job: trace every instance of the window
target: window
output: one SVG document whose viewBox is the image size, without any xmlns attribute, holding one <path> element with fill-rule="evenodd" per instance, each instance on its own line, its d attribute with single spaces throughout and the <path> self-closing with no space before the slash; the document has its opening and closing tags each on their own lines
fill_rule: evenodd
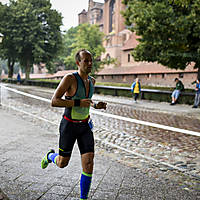
<svg viewBox="0 0 200 200">
<path fill-rule="evenodd" d="M 124 75 L 122 75 L 122 79 L 125 83 L 127 79 L 128 78 Z"/>
<path fill-rule="evenodd" d="M 122 38 L 123 42 L 125 42 L 127 38 L 126 34 L 123 34 Z"/>
<path fill-rule="evenodd" d="M 151 74 L 147 74 L 147 77 L 148 79 L 151 78 Z"/>
<path fill-rule="evenodd" d="M 128 62 L 130 62 L 130 54 L 128 54 Z"/>
<path fill-rule="evenodd" d="M 110 2 L 109 9 L 109 32 L 112 32 L 113 31 L 114 17 L 114 8 L 115 0 L 111 0 Z"/>
</svg>

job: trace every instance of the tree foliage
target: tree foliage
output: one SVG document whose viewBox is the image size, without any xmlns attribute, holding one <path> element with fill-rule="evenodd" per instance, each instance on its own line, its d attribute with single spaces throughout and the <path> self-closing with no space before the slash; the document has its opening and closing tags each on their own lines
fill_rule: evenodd
<svg viewBox="0 0 200 200">
<path fill-rule="evenodd" d="M 8 73 L 8 77 L 11 78 L 12 78 L 14 69 L 14 65 L 17 59 L 16 47 L 13 41 L 14 35 L 14 33 L 12 33 L 12 28 L 11 23 L 13 23 L 14 18 L 10 17 L 12 16 L 12 13 L 10 7 L 6 5 L 4 5 L 0 3 L 0 17 L 1 21 L 0 28 L 0 33 L 3 33 L 3 41 L 0 45 L 1 46 L 0 51 L 0 57 L 5 60 L 7 60 Z"/>
<path fill-rule="evenodd" d="M 5 60 L 1 60 L 0 58 L 0 73 L 1 75 L 3 69 L 6 75 L 8 73 L 8 69 L 6 63 L 6 61 Z"/>
<path fill-rule="evenodd" d="M 78 27 L 77 25 L 76 27 L 72 27 L 63 34 L 62 37 L 63 46 L 62 50 L 59 55 L 55 61 L 56 69 L 55 69 L 56 71 L 61 67 L 65 68 L 66 70 L 75 69 L 76 66 L 73 58 L 71 61 L 72 62 L 66 62 L 66 58 L 71 55 L 72 49 L 72 45 L 75 41 L 75 34 L 77 33 Z"/>
<path fill-rule="evenodd" d="M 65 60 L 65 62 L 67 69 L 76 69 L 77 67 L 75 63 L 75 54 L 78 50 L 83 48 L 89 50 L 93 56 L 93 67 L 92 74 L 97 71 L 100 67 L 102 63 L 100 60 L 101 54 L 106 51 L 102 44 L 104 35 L 103 34 L 99 29 L 100 28 L 96 25 L 82 24 L 77 27 L 70 30 L 66 33 L 65 40 L 67 45 L 68 45 L 66 53 L 68 54 Z"/>
<path fill-rule="evenodd" d="M 61 24 L 62 26 L 62 19 L 61 15 L 55 10 L 51 9 L 51 5 L 50 0 L 19 0 L 15 1 L 11 0 L 9 6 L 7 6 L 9 13 L 9 18 L 3 18 L 4 26 L 0 25 L 1 26 L 0 31 L 4 34 L 3 45 L 3 49 L 5 57 L 10 58 L 5 52 L 13 52 L 17 59 L 24 68 L 26 73 L 26 79 L 30 79 L 29 78 L 30 71 L 33 64 L 38 64 L 41 62 L 46 63 L 47 68 L 51 71 L 52 69 L 52 63 L 58 54 L 62 46 L 62 39 L 60 29 Z"/>
<path fill-rule="evenodd" d="M 134 49 L 133 54 L 135 61 L 142 61 L 157 62 L 170 68 L 181 69 L 185 69 L 192 61 L 195 65 L 195 68 L 199 68 L 198 75 L 200 78 L 200 7 L 200 1 L 192 0 L 124 0 L 123 3 L 127 6 L 125 12 L 123 13 L 126 23 L 139 37 L 140 44 Z"/>
<path fill-rule="evenodd" d="M 7 62 L 7 60 L 1 60 L 0 58 L 0 75 L 4 69 L 4 73 L 7 74 L 9 73 Z M 13 72 L 16 74 L 20 71 L 20 67 L 19 63 L 15 62 L 15 63 L 13 67 Z"/>
</svg>

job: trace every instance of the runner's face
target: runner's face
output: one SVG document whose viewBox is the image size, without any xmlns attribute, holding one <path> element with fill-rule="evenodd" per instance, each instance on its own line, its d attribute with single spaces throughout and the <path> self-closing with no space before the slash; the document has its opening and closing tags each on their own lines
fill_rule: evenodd
<svg viewBox="0 0 200 200">
<path fill-rule="evenodd" d="M 91 72 L 92 68 L 92 58 L 91 54 L 84 52 L 82 52 L 80 53 L 81 61 L 78 62 L 78 64 L 80 68 L 81 71 L 87 74 L 89 74 Z"/>
</svg>

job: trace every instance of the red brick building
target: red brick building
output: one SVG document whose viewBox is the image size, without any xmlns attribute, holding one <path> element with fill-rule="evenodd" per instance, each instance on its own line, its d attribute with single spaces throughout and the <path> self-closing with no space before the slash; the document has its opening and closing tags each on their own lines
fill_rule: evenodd
<svg viewBox="0 0 200 200">
<path fill-rule="evenodd" d="M 105 40 L 103 44 L 106 50 L 106 51 L 101 57 L 109 59 L 110 57 L 117 58 L 117 62 L 116 66 L 113 65 L 105 66 L 103 70 L 99 71 L 97 75 L 97 80 L 107 82 L 116 82 L 127 83 L 131 84 L 136 77 L 138 77 L 144 85 L 169 86 L 175 86 L 174 79 L 176 77 L 181 78 L 186 88 L 194 87 L 190 84 L 197 76 L 197 70 L 190 66 L 185 70 L 178 70 L 170 69 L 166 67 L 156 63 L 140 62 L 135 62 L 131 55 L 131 51 L 138 45 L 137 36 L 126 28 L 123 17 L 120 12 L 125 9 L 125 5 L 122 4 L 122 0 L 105 0 L 104 3 L 99 3 L 92 0 L 89 0 L 88 10 L 83 10 L 79 15 L 79 24 L 82 23 L 99 24 L 100 30 L 104 32 L 105 36 Z"/>
</svg>

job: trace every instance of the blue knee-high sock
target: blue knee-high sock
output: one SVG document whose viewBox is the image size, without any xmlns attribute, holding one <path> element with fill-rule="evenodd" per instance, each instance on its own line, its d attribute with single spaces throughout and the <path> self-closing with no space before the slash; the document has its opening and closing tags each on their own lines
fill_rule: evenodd
<svg viewBox="0 0 200 200">
<path fill-rule="evenodd" d="M 88 199 L 88 195 L 90 188 L 92 178 L 92 174 L 88 174 L 84 172 L 82 172 L 81 176 L 80 185 L 81 193 L 80 200 L 83 200 Z"/>
<path fill-rule="evenodd" d="M 48 155 L 48 159 L 54 163 L 55 165 L 56 163 L 56 158 L 58 155 L 58 153 L 51 153 Z"/>
</svg>

